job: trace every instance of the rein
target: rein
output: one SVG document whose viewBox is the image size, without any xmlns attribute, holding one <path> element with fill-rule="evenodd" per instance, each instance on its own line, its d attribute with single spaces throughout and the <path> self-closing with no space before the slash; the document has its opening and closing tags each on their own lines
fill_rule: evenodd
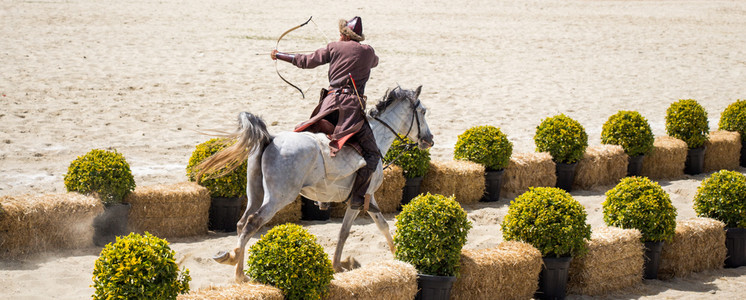
<svg viewBox="0 0 746 300">
<path fill-rule="evenodd" d="M 405 144 L 404 151 L 402 151 L 391 161 L 383 167 L 383 171 L 388 168 L 393 164 L 400 159 L 403 154 L 417 146 L 416 142 L 408 142 L 399 135 L 396 130 L 384 121 L 376 116 L 372 117 L 374 119 L 382 124 L 393 133 L 396 139 Z M 420 136 L 420 123 L 419 118 L 416 111 L 416 108 L 420 103 L 419 99 L 418 101 L 410 106 L 413 108 L 411 121 L 406 135 L 408 136 L 412 129 L 416 120 L 417 126 L 417 133 L 418 141 L 421 137 Z"/>
</svg>

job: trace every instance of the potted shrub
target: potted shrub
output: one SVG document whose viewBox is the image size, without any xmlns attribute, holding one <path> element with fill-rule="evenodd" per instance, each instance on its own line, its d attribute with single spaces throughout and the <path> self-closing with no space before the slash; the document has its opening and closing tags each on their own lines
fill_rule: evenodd
<svg viewBox="0 0 746 300">
<path fill-rule="evenodd" d="M 694 209 L 698 216 L 703 217 L 712 218 L 725 223 L 726 237 L 726 246 L 728 254 L 725 264 L 726 267 L 733 268 L 746 265 L 746 176 L 738 172 L 725 170 L 722 170 L 713 174 L 704 180 L 698 189 L 694 199 Z"/>
<path fill-rule="evenodd" d="M 249 250 L 246 274 L 252 279 L 261 283 L 274 286 L 281 290 L 287 299 L 323 299 L 328 293 L 328 287 L 333 278 L 334 272 L 332 264 L 322 246 L 318 244 L 315 236 L 309 233 L 300 225 L 288 223 L 276 226 L 263 235 Z"/>
<path fill-rule="evenodd" d="M 741 147 L 740 164 L 742 166 L 746 166 L 746 143 L 744 142 L 746 134 L 746 100 L 740 100 L 740 99 L 735 102 L 730 104 L 723 112 L 719 121 L 719 130 L 735 131 L 739 133 L 741 137 L 742 149 Z"/>
<path fill-rule="evenodd" d="M 504 240 L 508 241 L 513 240 L 526 242 L 537 248 L 542 254 L 544 263 L 539 280 L 539 290 L 536 295 L 538 298 L 551 299 L 563 299 L 566 293 L 569 265 L 573 256 L 578 257 L 587 253 L 586 240 L 590 240 L 591 228 L 586 222 L 587 214 L 583 206 L 568 193 L 562 189 L 549 187 L 532 188 L 512 201 L 507 214 L 501 224 Z"/>
<path fill-rule="evenodd" d="M 417 145 L 406 137 L 400 136 L 401 139 L 395 139 L 388 151 L 382 160 L 386 163 L 392 163 L 399 166 L 403 169 L 403 175 L 406 181 L 401 200 L 401 205 L 405 205 L 413 198 L 420 194 L 420 188 L 423 178 L 430 168 L 430 155 L 429 150 L 422 150 L 415 146 Z"/>
<path fill-rule="evenodd" d="M 571 191 L 575 175 L 575 168 L 578 162 L 583 156 L 587 147 L 587 134 L 580 123 L 562 114 L 556 116 L 544 119 L 537 129 L 534 138 L 537 152 L 549 152 L 553 159 L 556 165 L 557 182 L 556 186 L 569 192 Z"/>
<path fill-rule="evenodd" d="M 705 143 L 708 139 L 709 129 L 707 114 L 703 107 L 697 101 L 690 99 L 685 99 L 673 103 L 668 107 L 665 118 L 667 134 L 672 137 L 683 140 L 687 145 L 689 149 L 685 165 L 685 174 L 695 175 L 703 172 Z"/>
<path fill-rule="evenodd" d="M 602 129 L 601 142 L 605 144 L 621 145 L 628 157 L 628 165 L 627 176 L 635 176 L 639 175 L 644 157 L 647 154 L 652 150 L 654 141 L 654 136 L 651 128 L 648 122 L 642 115 L 635 111 L 620 111 L 608 118 Z"/>
<path fill-rule="evenodd" d="M 507 136 L 494 126 L 479 126 L 471 128 L 459 135 L 454 150 L 454 158 L 458 160 L 468 160 L 485 166 L 485 194 L 482 201 L 498 201 L 500 197 L 500 191 L 502 187 L 502 178 L 505 168 L 509 163 L 513 148 L 513 144 L 508 140 Z"/>
<path fill-rule="evenodd" d="M 188 268 L 180 271 L 174 258 L 175 252 L 171 250 L 167 242 L 146 232 L 144 236 L 134 233 L 124 237 L 117 237 L 116 242 L 105 246 L 95 264 L 93 274 L 94 299 L 175 299 L 180 294 L 188 293 L 191 279 Z"/>
<path fill-rule="evenodd" d="M 645 177 L 633 177 L 624 177 L 617 186 L 606 192 L 606 199 L 603 203 L 604 222 L 608 225 L 627 229 L 632 228 L 640 230 L 645 247 L 645 268 L 644 279 L 656 279 L 660 260 L 660 253 L 664 241 L 670 241 L 675 233 L 677 212 L 670 200 L 669 196 L 658 183 L 652 181 Z"/>
<path fill-rule="evenodd" d="M 211 205 L 209 211 L 209 229 L 213 230 L 229 232 L 236 231 L 237 227 L 237 223 L 241 216 L 241 206 L 243 198 L 246 194 L 246 188 L 247 180 L 246 178 L 247 168 L 245 160 L 234 170 L 220 177 L 213 178 L 222 172 L 220 171 L 215 174 L 208 174 L 205 178 L 201 178 L 198 183 L 208 189 L 211 197 Z M 214 138 L 197 145 L 190 158 L 186 169 L 188 177 L 190 181 L 196 181 L 197 170 L 194 168 L 202 162 L 202 161 L 228 146 L 229 141 L 219 138 Z"/>
<path fill-rule="evenodd" d="M 466 213 L 453 198 L 440 195 L 432 195 L 428 193 L 415 198 L 408 204 L 402 207 L 402 211 L 397 217 L 394 239 L 396 259 L 412 264 L 418 271 L 418 279 L 419 291 L 416 299 L 448 299 L 452 285 L 459 273 L 461 251 L 471 226 Z"/>
<path fill-rule="evenodd" d="M 68 192 L 79 192 L 85 194 L 96 194 L 101 200 L 105 208 L 103 213 L 95 218 L 93 223 L 94 231 L 93 241 L 98 247 L 114 241 L 116 236 L 127 234 L 128 214 L 131 205 L 122 202 L 126 195 L 135 189 L 136 185 L 129 165 L 122 154 L 117 152 L 98 149 L 94 149 L 72 161 L 64 178 L 65 186 Z"/>
</svg>

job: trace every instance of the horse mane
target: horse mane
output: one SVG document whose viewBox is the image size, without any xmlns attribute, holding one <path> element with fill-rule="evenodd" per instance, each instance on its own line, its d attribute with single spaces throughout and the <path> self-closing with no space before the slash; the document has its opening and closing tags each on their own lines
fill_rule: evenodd
<svg viewBox="0 0 746 300">
<path fill-rule="evenodd" d="M 392 90 L 388 90 L 382 98 L 376 105 L 373 109 L 370 110 L 369 115 L 373 117 L 377 117 L 387 109 L 391 104 L 400 99 L 407 98 L 415 92 L 409 90 L 405 90 L 398 86 Z"/>
</svg>

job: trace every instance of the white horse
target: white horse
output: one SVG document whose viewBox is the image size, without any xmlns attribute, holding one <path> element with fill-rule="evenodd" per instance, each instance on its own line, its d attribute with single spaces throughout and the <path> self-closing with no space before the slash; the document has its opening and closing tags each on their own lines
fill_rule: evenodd
<svg viewBox="0 0 746 300">
<path fill-rule="evenodd" d="M 323 134 L 284 132 L 273 137 L 269 134 L 263 121 L 250 113 L 242 112 L 239 116 L 240 127 L 229 136 L 237 142 L 205 160 L 198 168 L 199 175 L 223 170 L 223 175 L 247 159 L 247 190 L 248 204 L 245 212 L 237 224 L 238 247 L 229 252 L 222 251 L 213 258 L 220 263 L 235 265 L 235 278 L 238 283 L 249 280 L 243 270 L 245 249 L 250 238 L 281 209 L 295 200 L 299 193 L 308 198 L 322 203 L 342 202 L 349 198 L 356 170 L 365 163 L 361 156 L 351 147 L 343 147 L 335 157 L 329 157 L 328 138 Z M 426 109 L 418 99 L 422 86 L 413 91 L 397 88 L 386 91 L 386 95 L 367 115 L 380 152 L 385 154 L 399 133 L 415 141 L 422 150 L 433 146 L 433 137 L 425 120 Z M 388 225 L 372 196 L 384 180 L 381 162 L 372 176 L 367 195 L 371 196 L 369 214 L 386 238 L 390 249 L 394 253 L 394 246 Z M 361 210 L 352 210 L 348 204 L 333 259 L 333 266 L 336 271 L 342 271 L 340 264 L 341 253 L 352 223 Z"/>
</svg>

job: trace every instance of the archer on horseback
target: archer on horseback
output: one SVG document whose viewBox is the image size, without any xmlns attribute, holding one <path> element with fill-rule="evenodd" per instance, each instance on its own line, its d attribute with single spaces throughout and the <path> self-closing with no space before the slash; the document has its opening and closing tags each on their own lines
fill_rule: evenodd
<svg viewBox="0 0 746 300">
<path fill-rule="evenodd" d="M 348 21 L 341 18 L 339 22 L 340 39 L 309 54 L 291 54 L 272 50 L 271 59 L 286 61 L 300 68 L 312 68 L 329 63 L 329 89 L 322 89 L 319 102 L 312 114 L 310 119 L 296 126 L 295 131 L 323 132 L 328 135 L 331 141 L 329 145 L 332 157 L 345 145 L 351 146 L 361 154 L 367 164 L 357 171 L 351 194 L 350 208 L 360 210 L 369 196 L 366 192 L 370 183 L 370 177 L 376 169 L 381 157 L 372 130 L 365 117 L 366 96 L 364 96 L 365 86 L 369 78 L 371 69 L 378 65 L 378 58 L 371 46 L 359 43 L 364 40 L 362 20 L 357 16 Z"/>
</svg>

